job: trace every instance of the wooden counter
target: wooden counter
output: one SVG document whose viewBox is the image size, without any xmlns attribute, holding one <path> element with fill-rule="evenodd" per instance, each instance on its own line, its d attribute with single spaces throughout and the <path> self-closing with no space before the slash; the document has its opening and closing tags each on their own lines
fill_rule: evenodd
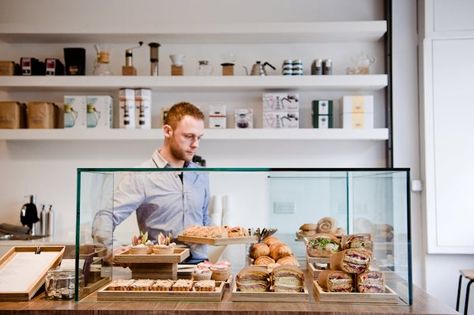
<svg viewBox="0 0 474 315">
<path fill-rule="evenodd" d="M 227 287 L 222 302 L 131 302 L 127 301 L 119 302 L 98 302 L 94 293 L 77 303 L 73 301 L 49 301 L 44 298 L 44 294 L 40 294 L 29 302 L 0 302 L 0 314 L 4 315 L 23 314 L 49 314 L 53 313 L 58 315 L 63 314 L 94 315 L 123 314 L 177 314 L 181 315 L 190 314 L 255 314 L 332 314 L 437 314 L 458 314 L 456 311 L 417 288 L 414 289 L 414 302 L 413 306 L 399 305 L 381 305 L 333 303 L 318 303 L 314 301 L 311 285 L 307 283 L 310 293 L 310 297 L 308 303 L 283 303 L 276 301 L 270 303 L 254 302 L 231 302 L 231 291 Z"/>
</svg>

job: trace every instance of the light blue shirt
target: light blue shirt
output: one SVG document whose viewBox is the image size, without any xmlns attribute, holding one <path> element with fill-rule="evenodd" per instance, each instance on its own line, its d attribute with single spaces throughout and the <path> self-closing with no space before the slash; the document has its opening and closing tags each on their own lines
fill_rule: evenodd
<svg viewBox="0 0 474 315">
<path fill-rule="evenodd" d="M 175 237 L 186 228 L 192 225 L 208 225 L 209 183 L 208 173 L 202 172 L 183 171 L 183 182 L 179 176 L 179 172 L 132 172 L 125 174 L 114 191 L 113 202 L 113 211 L 101 210 L 95 216 L 92 233 L 94 237 L 109 247 L 113 244 L 109 236 L 115 228 L 136 210 L 137 220 L 141 232 L 148 232 L 149 239 L 155 240 L 160 232 L 166 235 L 170 232 Z M 141 164 L 139 168 L 171 168 L 169 164 L 156 150 L 151 159 Z M 207 258 L 207 247 L 203 245 L 190 245 L 192 258 L 199 259 Z M 185 168 L 198 168 L 197 164 L 190 162 Z"/>
</svg>

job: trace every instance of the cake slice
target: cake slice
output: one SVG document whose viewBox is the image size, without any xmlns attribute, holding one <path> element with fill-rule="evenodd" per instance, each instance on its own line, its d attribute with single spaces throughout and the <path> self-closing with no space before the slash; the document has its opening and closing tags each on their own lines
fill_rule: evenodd
<svg viewBox="0 0 474 315">
<path fill-rule="evenodd" d="M 194 290 L 197 291 L 215 291 L 215 287 L 216 285 L 214 280 L 203 280 L 195 282 L 194 286 Z"/>
<path fill-rule="evenodd" d="M 172 287 L 172 291 L 191 291 L 193 283 L 192 280 L 180 279 L 174 283 Z"/>
<path fill-rule="evenodd" d="M 155 280 L 151 288 L 152 291 L 171 291 L 172 285 L 173 287 L 174 281 L 172 280 Z"/>
</svg>

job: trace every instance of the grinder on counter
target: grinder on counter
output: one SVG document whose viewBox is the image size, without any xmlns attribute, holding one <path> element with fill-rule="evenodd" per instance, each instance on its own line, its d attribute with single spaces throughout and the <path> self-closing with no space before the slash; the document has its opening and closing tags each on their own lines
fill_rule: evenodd
<svg viewBox="0 0 474 315">
<path fill-rule="evenodd" d="M 25 225 L 29 227 L 29 233 L 32 233 L 33 227 L 34 224 L 39 221 L 38 215 L 37 208 L 35 204 L 35 196 L 30 194 L 29 199 L 30 197 L 29 203 L 24 204 L 22 207 L 20 214 L 20 220 L 23 226 L 25 226 Z"/>
</svg>

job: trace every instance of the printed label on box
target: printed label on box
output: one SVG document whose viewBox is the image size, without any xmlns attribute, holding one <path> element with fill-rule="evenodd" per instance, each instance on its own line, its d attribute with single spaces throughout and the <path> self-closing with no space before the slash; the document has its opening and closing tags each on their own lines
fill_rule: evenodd
<svg viewBox="0 0 474 315">
<path fill-rule="evenodd" d="M 87 98 L 86 96 L 64 96 L 64 128 L 80 128 L 78 129 L 86 128 Z"/>
<path fill-rule="evenodd" d="M 122 98 L 119 102 L 119 128 L 132 129 L 136 128 L 135 127 L 135 99 L 126 99 L 122 100 Z"/>
<path fill-rule="evenodd" d="M 263 112 L 263 128 L 272 128 L 276 129 L 283 128 L 299 128 L 299 112 Z"/>
<path fill-rule="evenodd" d="M 348 129 L 369 129 L 373 128 L 373 113 L 344 113 L 343 116 L 343 128 Z"/>
<path fill-rule="evenodd" d="M 111 96 L 87 96 L 87 111 L 86 116 L 87 124 L 87 128 L 107 129 L 112 127 L 112 116 L 113 100 Z"/>
<path fill-rule="evenodd" d="M 263 102 L 263 111 L 266 112 L 278 111 L 291 112 L 299 111 L 299 93 L 264 93 L 262 98 Z"/>
<path fill-rule="evenodd" d="M 346 113 L 352 112 L 353 113 L 373 113 L 373 96 L 371 95 L 368 95 L 364 96 L 344 96 L 343 99 L 343 112 Z"/>
</svg>

